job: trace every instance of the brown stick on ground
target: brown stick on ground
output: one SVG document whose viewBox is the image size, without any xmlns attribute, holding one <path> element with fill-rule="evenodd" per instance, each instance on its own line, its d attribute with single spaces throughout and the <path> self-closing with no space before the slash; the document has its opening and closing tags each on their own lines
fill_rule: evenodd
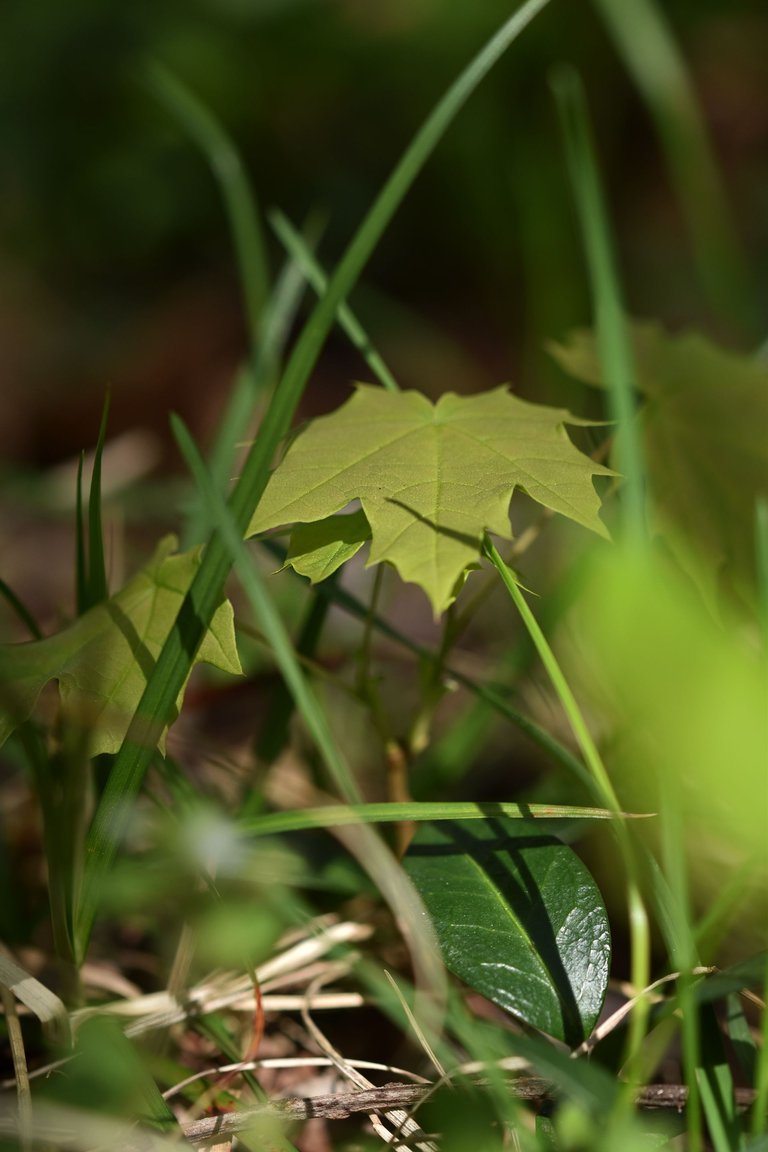
<svg viewBox="0 0 768 1152">
<path fill-rule="evenodd" d="M 343 1119 L 360 1112 L 385 1112 L 397 1108 L 413 1108 L 434 1090 L 432 1086 L 401 1083 L 392 1083 L 370 1089 L 277 1101 L 238 1112 L 197 1121 L 184 1127 L 183 1134 L 187 1141 L 197 1145 L 206 1145 L 230 1138 L 266 1116 L 272 1116 L 290 1121 L 299 1121 L 319 1117 L 335 1120 Z M 642 1110 L 671 1109 L 683 1111 L 687 1098 L 687 1087 L 683 1085 L 657 1084 L 644 1087 L 638 1091 L 636 1103 Z M 510 1081 L 509 1090 L 516 1098 L 543 1104 L 554 1097 L 554 1086 L 546 1080 L 525 1077 Z M 752 1089 L 736 1089 L 736 1102 L 740 1109 L 748 1108 L 756 1097 Z"/>
</svg>

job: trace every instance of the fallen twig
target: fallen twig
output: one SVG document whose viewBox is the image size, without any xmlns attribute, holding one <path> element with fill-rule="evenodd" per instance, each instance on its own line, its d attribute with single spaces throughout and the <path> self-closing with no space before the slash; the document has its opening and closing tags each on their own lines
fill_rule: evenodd
<svg viewBox="0 0 768 1152">
<path fill-rule="evenodd" d="M 396 1082 L 368 1089 L 308 1097 L 300 1097 L 271 1102 L 237 1112 L 197 1121 L 183 1128 L 185 1140 L 197 1145 L 206 1145 L 227 1139 L 267 1116 L 293 1121 L 302 1121 L 314 1118 L 340 1120 L 361 1112 L 372 1113 L 414 1108 L 435 1089 L 433 1085 L 420 1085 Z M 657 1084 L 644 1087 L 637 1092 L 636 1103 L 642 1110 L 671 1109 L 682 1112 L 687 1100 L 687 1086 L 675 1084 Z M 518 1099 L 543 1104 L 556 1097 L 555 1085 L 540 1078 L 523 1077 L 510 1081 L 509 1092 Z M 739 1109 L 746 1109 L 754 1102 L 755 1092 L 750 1089 L 736 1089 L 736 1102 Z"/>
</svg>

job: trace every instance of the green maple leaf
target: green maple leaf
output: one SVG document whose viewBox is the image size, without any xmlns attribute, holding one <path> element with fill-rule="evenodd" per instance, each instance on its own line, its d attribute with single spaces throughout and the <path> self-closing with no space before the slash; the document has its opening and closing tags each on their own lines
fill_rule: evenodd
<svg viewBox="0 0 768 1152">
<path fill-rule="evenodd" d="M 315 583 L 325 579 L 356 554 L 365 542 L 371 538 L 371 530 L 364 513 L 360 510 L 348 514 L 333 515 L 316 522 L 297 525 L 292 533 L 285 564 Z"/>
<path fill-rule="evenodd" d="M 87 729 L 89 755 L 118 751 L 151 671 L 200 562 L 200 549 L 173 555 L 177 542 L 171 535 L 161 541 L 150 561 L 114 596 L 83 614 L 72 624 L 53 636 L 27 644 L 0 645 L 0 744 L 30 716 L 46 683 L 58 680 L 62 721 Z M 232 606 L 225 600 L 218 608 L 196 658 L 234 674 L 242 672 L 235 643 Z M 183 698 L 183 688 L 177 700 L 177 713 Z"/>
<path fill-rule="evenodd" d="M 639 416 L 646 463 L 651 522 L 690 571 L 689 552 L 708 558 L 708 591 L 714 595 L 723 583 L 751 599 L 754 582 L 754 511 L 757 498 L 768 495 L 768 368 L 764 361 L 723 350 L 694 332 L 671 337 L 656 323 L 634 323 L 631 330 L 639 387 L 646 399 Z M 550 345 L 551 352 L 566 371 L 588 384 L 603 385 L 596 340 L 590 331 L 571 332 L 564 343 Z M 612 462 L 621 469 L 621 440 L 619 436 Z"/>
<path fill-rule="evenodd" d="M 566 411 L 527 403 L 511 395 L 505 386 L 470 398 L 447 393 L 434 404 L 416 391 L 393 393 L 362 384 L 336 413 L 317 419 L 294 440 L 273 475 L 250 524 L 248 536 L 282 525 L 327 522 L 307 545 L 300 532 L 291 549 L 291 563 L 320 579 L 371 535 L 370 565 L 387 561 L 407 580 L 422 586 L 438 615 L 451 603 L 467 571 L 478 562 L 484 531 L 510 539 L 509 505 L 513 490 L 519 488 L 543 505 L 603 535 L 608 535 L 599 515 L 600 502 L 591 478 L 612 473 L 577 450 L 567 437 L 564 424 L 587 424 Z M 347 525 L 348 516 L 326 520 L 359 498 L 364 516 Z"/>
</svg>

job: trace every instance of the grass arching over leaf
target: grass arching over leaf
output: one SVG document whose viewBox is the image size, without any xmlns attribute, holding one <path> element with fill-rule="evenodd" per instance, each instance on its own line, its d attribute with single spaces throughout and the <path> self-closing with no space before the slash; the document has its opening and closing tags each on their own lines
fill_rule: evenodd
<svg viewBox="0 0 768 1152">
<path fill-rule="evenodd" d="M 176 538 L 169 536 L 160 541 L 153 556 L 129 582 L 111 598 L 96 605 L 55 635 L 28 643 L 0 646 L 0 744 L 32 714 L 43 687 L 54 678 L 58 682 L 63 722 L 87 729 L 89 755 L 118 752 L 154 663 L 168 635 L 182 601 L 200 564 L 201 549 L 175 554 Z M 241 672 L 235 641 L 232 608 L 227 600 L 219 605 L 196 656 L 196 662 L 206 662 L 235 675 Z M 163 743 L 167 726 L 156 734 L 153 744 Z M 183 685 L 175 705 L 180 708 L 184 690 Z"/>
<path fill-rule="evenodd" d="M 484 532 L 510 538 L 509 502 L 516 487 L 540 503 L 605 536 L 608 532 L 599 517 L 600 501 L 592 482 L 593 476 L 613 474 L 581 453 L 568 439 L 564 424 L 590 424 L 564 410 L 528 403 L 510 394 L 506 385 L 469 398 L 447 393 L 434 404 L 418 392 L 389 393 L 368 385 L 358 385 L 354 395 L 334 413 L 316 420 L 294 440 L 273 475 L 248 528 L 248 536 L 285 524 L 323 521 L 359 498 L 372 539 L 369 563 L 391 562 L 404 580 L 415 582 L 426 592 L 437 616 L 448 607 L 465 572 L 479 560 Z M 288 562 L 299 569 L 301 556 L 294 540 Z M 366 524 L 357 520 L 360 544 L 366 537 Z M 335 523 L 345 530 L 347 517 L 335 517 Z M 334 541 L 324 538 L 323 545 L 332 549 Z"/>
</svg>

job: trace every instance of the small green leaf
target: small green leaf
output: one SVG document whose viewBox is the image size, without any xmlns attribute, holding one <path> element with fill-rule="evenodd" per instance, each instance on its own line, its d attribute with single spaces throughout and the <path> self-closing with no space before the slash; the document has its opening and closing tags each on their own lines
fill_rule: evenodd
<svg viewBox="0 0 768 1152">
<path fill-rule="evenodd" d="M 91 609 L 64 630 L 48 638 L 24 644 L 0 646 L 0 744 L 31 715 L 43 688 L 50 680 L 58 680 L 63 720 L 89 730 L 89 754 L 114 753 L 119 749 L 148 678 L 200 562 L 200 549 L 175 555 L 176 539 L 170 536 L 161 541 L 149 563 L 113 597 Z M 242 672 L 235 643 L 232 607 L 226 600 L 217 609 L 196 658 L 234 674 Z M 177 699 L 177 712 L 183 698 L 184 686 Z"/>
<path fill-rule="evenodd" d="M 565 410 L 530 404 L 511 395 L 505 386 L 469 398 L 447 393 L 434 404 L 416 391 L 394 393 L 359 384 L 353 396 L 333 414 L 317 419 L 295 438 L 272 477 L 250 523 L 247 536 L 286 524 L 322 521 L 358 498 L 372 534 L 370 565 L 387 561 L 398 570 L 402 578 L 419 584 L 430 597 L 436 616 L 451 603 L 464 573 L 479 559 L 484 531 L 510 538 L 509 505 L 513 491 L 518 487 L 538 502 L 599 533 L 608 535 L 599 515 L 600 501 L 591 479 L 596 475 L 611 475 L 610 470 L 586 457 L 569 441 L 564 424 L 586 424 Z"/>
<path fill-rule="evenodd" d="M 366 541 L 371 538 L 371 531 L 363 511 L 357 511 L 350 514 L 335 515 L 313 523 L 298 525 L 293 531 L 285 564 L 314 583 L 324 580 L 355 555 Z"/>
<path fill-rule="evenodd" d="M 595 882 L 573 851 L 533 823 L 497 818 L 468 824 L 449 821 L 422 825 L 404 858 L 404 865 L 431 916 L 447 967 L 477 991 L 534 1027 L 574 1046 L 590 1033 L 598 1018 L 607 985 L 611 947 L 607 914 Z"/>
</svg>

